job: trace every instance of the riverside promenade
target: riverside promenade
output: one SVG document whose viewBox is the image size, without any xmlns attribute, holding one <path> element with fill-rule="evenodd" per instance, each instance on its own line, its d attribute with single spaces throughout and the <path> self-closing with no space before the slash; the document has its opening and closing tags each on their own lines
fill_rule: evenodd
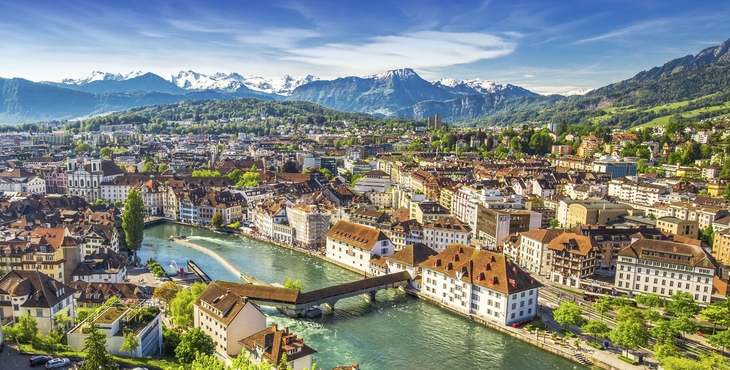
<svg viewBox="0 0 730 370">
<path fill-rule="evenodd" d="M 230 271 L 248 283 L 259 285 L 269 285 L 269 284 L 247 275 L 240 269 L 226 258 L 219 253 L 207 247 L 189 241 L 177 239 L 172 242 L 181 244 L 209 255 L 215 259 Z"/>
</svg>

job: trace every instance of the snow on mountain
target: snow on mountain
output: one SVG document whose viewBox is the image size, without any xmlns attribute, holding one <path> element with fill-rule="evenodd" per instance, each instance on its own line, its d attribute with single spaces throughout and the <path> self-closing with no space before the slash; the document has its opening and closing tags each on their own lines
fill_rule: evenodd
<svg viewBox="0 0 730 370">
<path fill-rule="evenodd" d="M 414 70 L 410 68 L 401 68 L 403 69 L 390 70 L 386 72 L 378 74 L 362 77 L 365 79 L 374 79 L 378 81 L 392 80 L 395 79 L 405 80 L 409 78 L 416 77 L 420 78 Z"/>
<path fill-rule="evenodd" d="M 480 79 L 464 80 L 459 80 L 452 78 L 444 78 L 433 82 L 434 85 L 448 87 L 453 89 L 461 87 L 464 88 L 468 88 L 482 94 L 493 93 L 499 93 L 512 87 L 510 84 L 503 84 L 492 81 L 485 81 Z"/>
<path fill-rule="evenodd" d="M 578 89 L 572 90 L 566 93 L 561 94 L 561 95 L 566 96 L 580 96 L 585 95 L 590 92 L 594 90 L 593 88 L 586 88 L 582 89 Z"/>
<path fill-rule="evenodd" d="M 119 81 L 128 80 L 133 78 L 138 77 L 145 73 L 141 71 L 132 72 L 125 74 L 114 74 L 106 72 L 97 71 L 93 71 L 88 75 L 78 79 L 74 79 L 68 78 L 61 80 L 60 83 L 65 84 L 84 85 L 96 81 Z"/>
<path fill-rule="evenodd" d="M 301 77 L 294 77 L 287 75 L 282 76 L 281 78 L 272 80 L 257 76 L 251 76 L 245 77 L 235 72 L 228 74 L 219 72 L 212 75 L 207 75 L 191 71 L 182 71 L 175 75 L 171 75 L 168 79 L 179 87 L 188 90 L 202 91 L 205 90 L 213 90 L 225 92 L 233 92 L 242 87 L 252 90 L 265 93 L 286 96 L 290 95 L 295 88 L 301 85 L 318 80 L 317 77 L 309 75 Z"/>
</svg>

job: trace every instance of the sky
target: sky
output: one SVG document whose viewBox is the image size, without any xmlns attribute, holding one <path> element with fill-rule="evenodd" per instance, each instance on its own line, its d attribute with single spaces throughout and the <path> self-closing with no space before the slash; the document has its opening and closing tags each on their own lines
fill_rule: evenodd
<svg viewBox="0 0 730 370">
<path fill-rule="evenodd" d="M 167 1 L 163 0 L 141 1 L 73 0 L 34 1 L 0 0 L 0 78 L 20 77 L 35 81 L 58 81 L 65 78 L 80 78 L 95 71 L 127 74 L 132 71 L 152 72 L 164 77 L 187 69 L 206 74 L 220 72 L 276 78 L 286 74 L 297 76 L 310 74 L 327 80 L 345 76 L 364 76 L 401 68 L 413 68 L 421 77 L 432 81 L 440 78 L 479 79 L 518 85 L 539 93 L 564 93 L 576 89 L 595 88 L 632 77 L 636 73 L 720 43 L 730 38 L 730 1 L 629 0 L 439 1 L 424 0 L 270 1 Z"/>
</svg>

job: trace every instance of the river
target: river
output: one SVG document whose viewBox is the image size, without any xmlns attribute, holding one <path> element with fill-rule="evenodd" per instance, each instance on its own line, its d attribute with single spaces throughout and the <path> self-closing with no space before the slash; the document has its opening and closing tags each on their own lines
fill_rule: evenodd
<svg viewBox="0 0 730 370">
<path fill-rule="evenodd" d="M 322 317 L 314 319 L 292 319 L 272 309 L 264 309 L 269 321 L 288 327 L 319 353 L 313 357 L 319 368 L 328 370 L 336 366 L 358 362 L 362 369 L 390 370 L 395 369 L 585 369 L 577 364 L 445 311 L 395 290 L 377 292 L 375 303 L 370 303 L 360 296 L 338 301 L 334 313 L 326 311 Z M 206 254 L 167 240 L 170 235 L 186 235 L 191 242 L 201 244 L 218 251 L 239 267 L 248 275 L 269 283 L 282 283 L 285 278 L 300 280 L 306 291 L 360 279 L 362 276 L 313 257 L 252 239 L 214 233 L 207 230 L 172 224 L 162 224 L 147 228 L 142 248 L 138 254 L 143 261 L 154 257 L 167 271 L 174 271 L 172 260 L 182 268 L 188 259 L 192 259 L 214 280 L 240 281 L 237 276 Z"/>
</svg>

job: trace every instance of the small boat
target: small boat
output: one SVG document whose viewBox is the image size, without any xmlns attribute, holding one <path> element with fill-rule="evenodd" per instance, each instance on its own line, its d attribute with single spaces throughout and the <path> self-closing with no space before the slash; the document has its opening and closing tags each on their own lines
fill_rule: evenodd
<svg viewBox="0 0 730 370">
<path fill-rule="evenodd" d="M 323 313 L 321 309 L 317 307 L 312 307 L 303 313 L 304 318 L 305 317 L 310 318 L 314 318 L 322 315 L 322 313 Z"/>
<path fill-rule="evenodd" d="M 178 236 L 170 236 L 169 239 L 170 241 L 179 240 L 185 240 L 187 237 L 185 235 L 182 235 Z"/>
</svg>

